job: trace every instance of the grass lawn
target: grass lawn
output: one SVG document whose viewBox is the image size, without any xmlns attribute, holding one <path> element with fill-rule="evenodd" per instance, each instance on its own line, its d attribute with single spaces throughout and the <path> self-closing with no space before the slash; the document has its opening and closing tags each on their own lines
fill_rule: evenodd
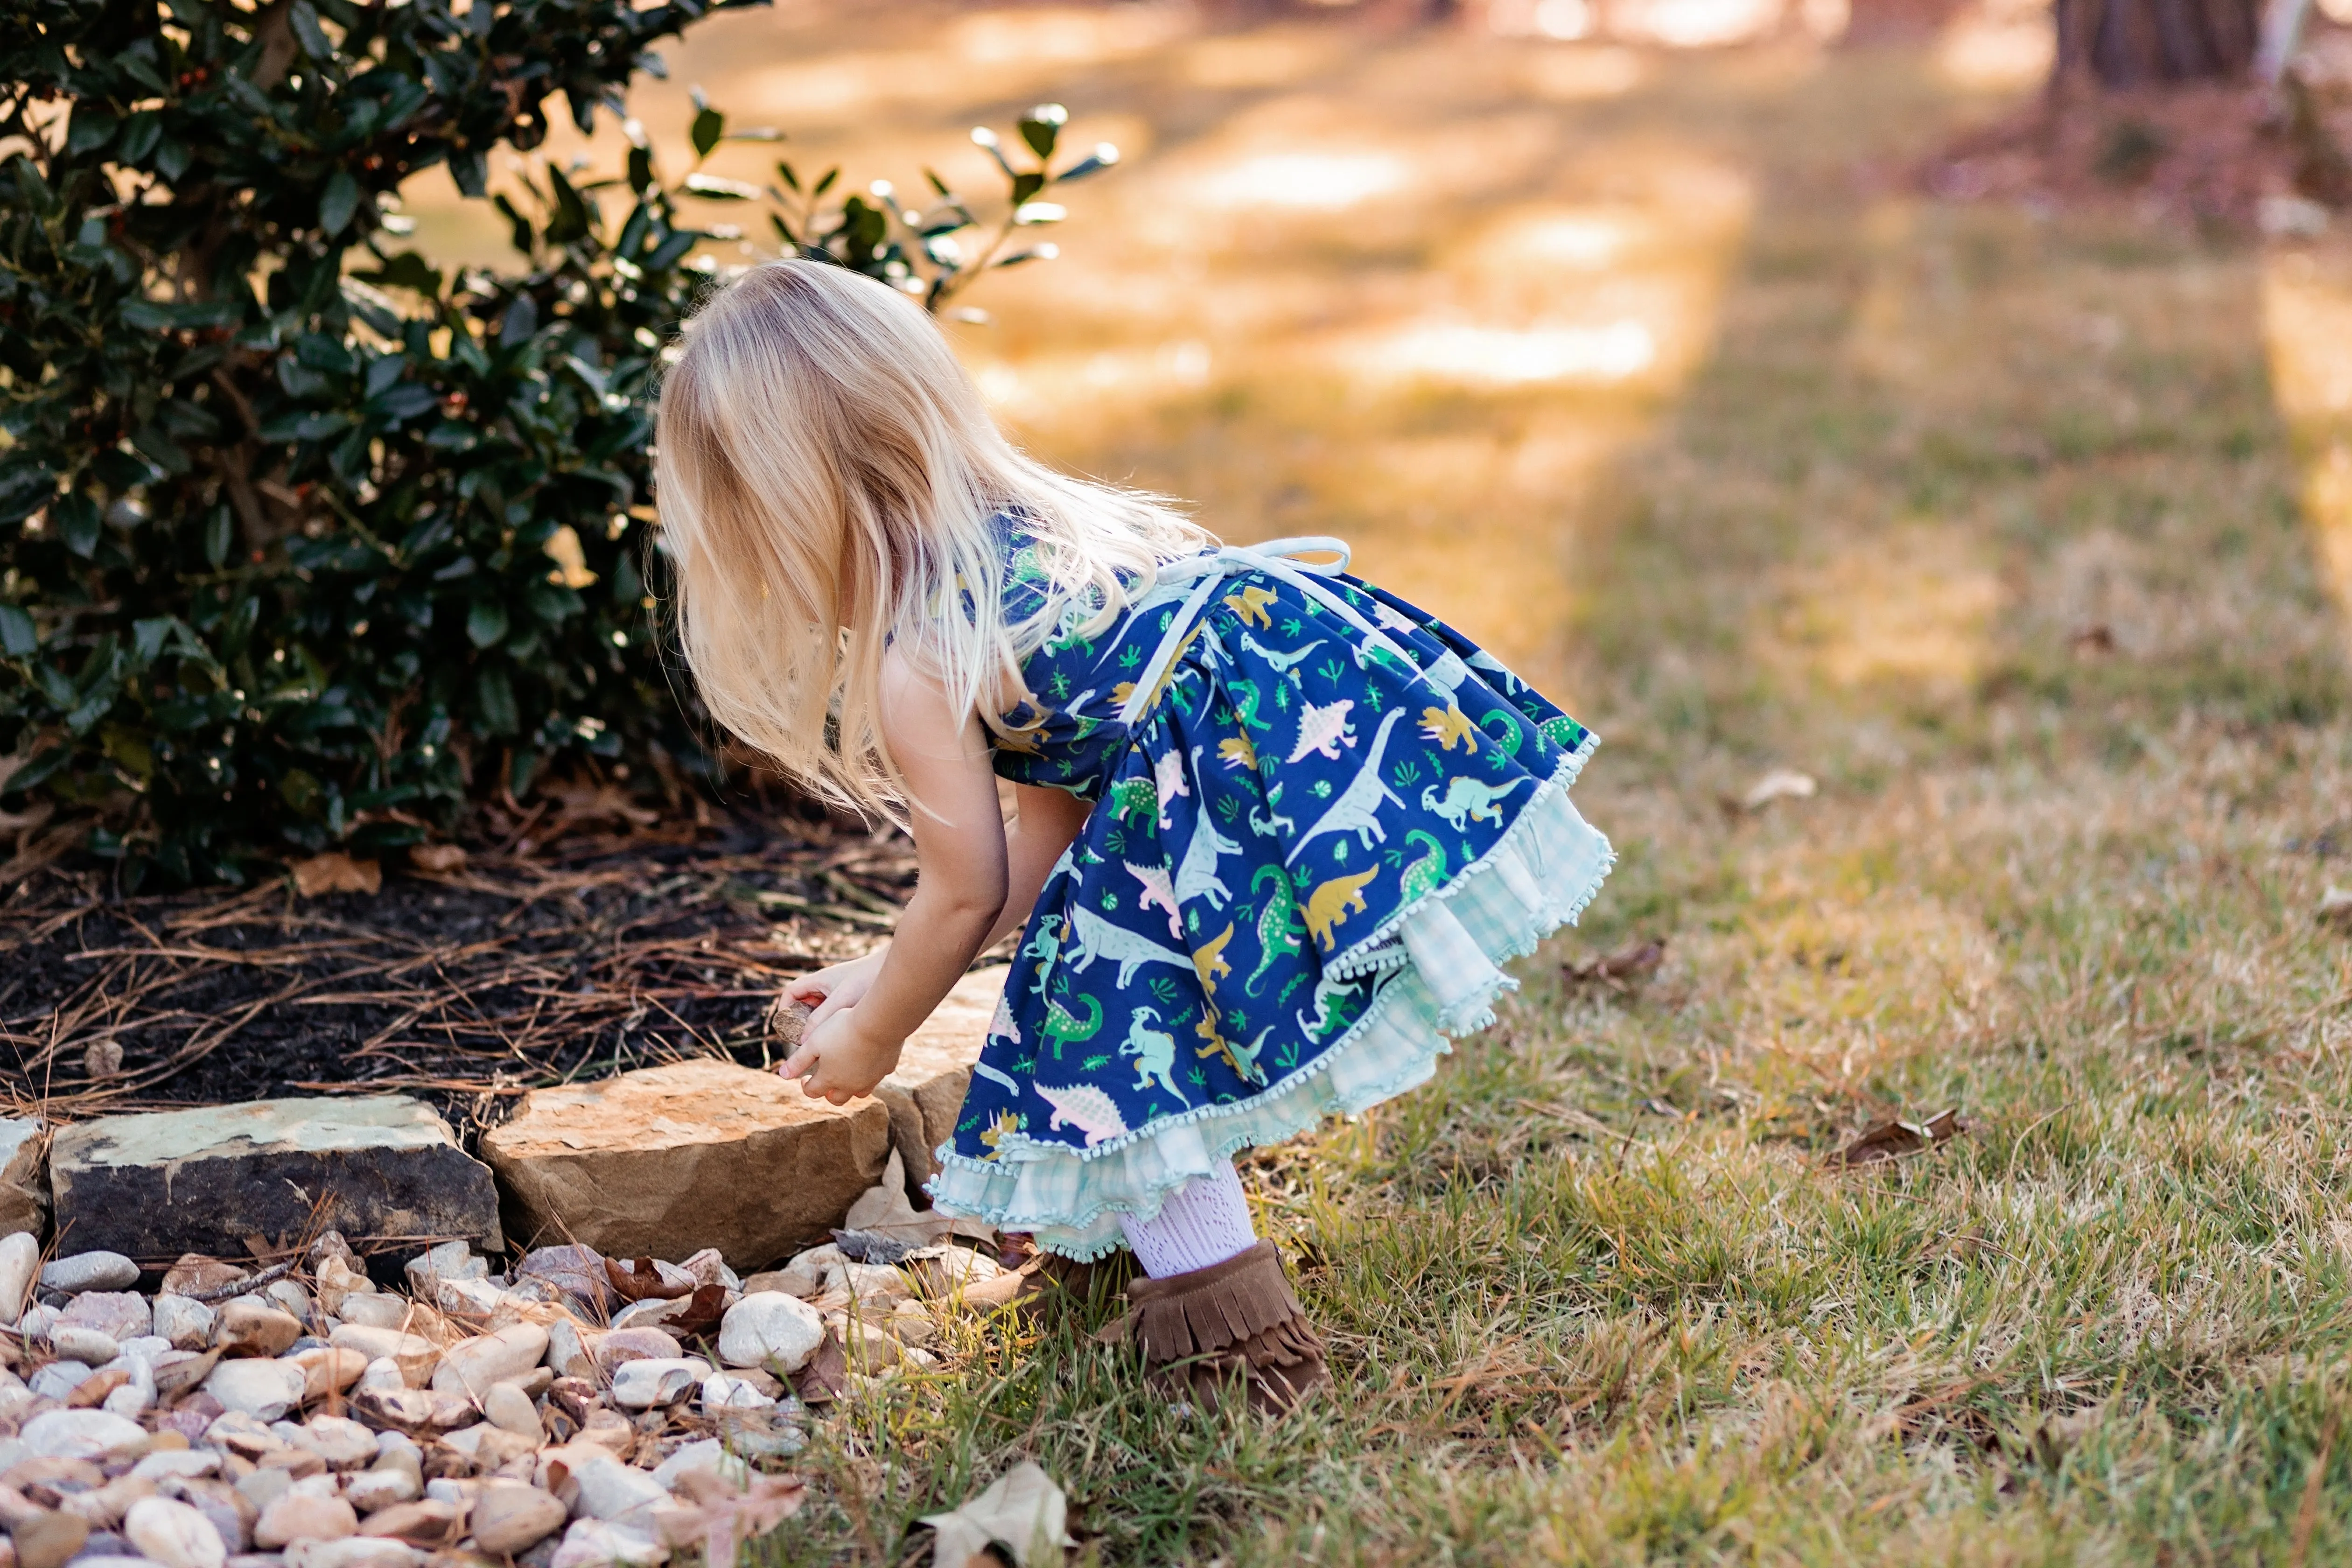
<svg viewBox="0 0 2352 1568">
<path fill-rule="evenodd" d="M 1938 77 L 1927 48 L 1686 57 L 1276 27 L 1067 52 L 1057 73 L 844 110 L 860 169 L 948 146 L 953 127 L 1050 89 L 1136 152 L 1118 177 L 1074 194 L 1067 260 L 990 285 L 1000 322 L 963 340 L 1007 416 L 1050 456 L 1194 497 L 1222 532 L 1349 534 L 1363 569 L 1506 647 L 1607 740 L 1578 795 L 1622 857 L 1583 929 L 1521 966 L 1525 988 L 1425 1090 L 1254 1159 L 1244 1173 L 1333 1346 L 1338 1394 L 1287 1423 L 1172 1415 L 1089 1333 L 1115 1304 L 1075 1302 L 972 1331 L 947 1364 L 835 1420 L 814 1455 L 818 1500 L 763 1550 L 780 1563 L 923 1561 L 905 1526 L 1033 1455 L 1070 1489 L 1087 1562 L 2327 1562 L 2352 1545 L 2346 1179 L 2347 947 L 2312 911 L 2352 839 L 2339 540 L 2309 515 L 2352 525 L 2352 464 L 2336 446 L 2352 329 L 2340 261 L 2105 215 L 1937 206 L 1905 194 L 1900 160 L 1995 105 Z M 962 36 L 924 31 L 908 11 L 779 34 L 802 79 L 900 83 Z M 1872 1121 L 1954 1106 L 1969 1131 L 1915 1159 L 1847 1171 L 1829 1157 Z M 724 18 L 676 74 L 756 101 L 761 77 Z M 1570 983 L 1561 964 L 1645 937 L 1665 941 L 1664 966 L 1625 988 Z M 1777 767 L 1812 774 L 1820 793 L 1750 813 L 1728 804 Z"/>
</svg>

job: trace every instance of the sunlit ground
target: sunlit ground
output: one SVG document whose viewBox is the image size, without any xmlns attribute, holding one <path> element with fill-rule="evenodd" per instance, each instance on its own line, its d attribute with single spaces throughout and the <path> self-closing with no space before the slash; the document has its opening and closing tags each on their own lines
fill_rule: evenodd
<svg viewBox="0 0 2352 1568">
<path fill-rule="evenodd" d="M 796 162 L 913 184 L 924 164 L 985 189 L 966 130 L 1051 97 L 1128 161 L 1070 195 L 1063 258 L 976 290 L 996 323 L 953 329 L 974 374 L 1024 439 L 1055 460 L 1186 496 L 1227 537 L 1341 533 L 1366 571 L 1508 651 L 1607 737 L 1578 795 L 1624 856 L 1582 931 L 1520 965 L 1528 988 L 1428 1089 L 1255 1160 L 1248 1180 L 1336 1351 L 1340 1395 L 1280 1427 L 1169 1415 L 1071 1311 L 970 1331 L 938 1378 L 900 1381 L 831 1426 L 809 1459 L 824 1500 L 770 1550 L 791 1562 L 919 1560 L 904 1527 L 1032 1454 L 1071 1487 L 1087 1559 L 1125 1563 L 2332 1563 L 2352 1543 L 2352 1272 L 2346 938 L 2313 914 L 2352 846 L 2345 667 L 2352 588 L 2352 251 L 2169 232 L 2129 215 L 1942 206 L 1912 195 L 1905 162 L 2033 89 L 2050 47 L 2046 17 L 2000 0 L 1909 46 L 1825 50 L 1842 5 L 1494 0 L 1492 27 L 1398 32 L 1334 16 L 1227 26 L 1169 7 L 782 9 L 711 22 L 637 109 L 673 156 L 692 82 L 745 122 L 780 125 Z M 1955 1106 L 1971 1125 L 1955 1143 L 1894 1168 L 1832 1169 L 1830 1155 L 1870 1122 Z M 1656 975 L 1627 988 L 1570 984 L 1558 963 L 1650 936 L 1667 943 Z M 446 258 L 498 244 L 499 225 L 424 203 L 424 236 Z M 1738 801 L 1768 769 L 1802 769 L 1820 789 L 1750 813 Z M 772 149 L 729 147 L 722 171 L 751 178 Z M 1766 39 L 1675 51 L 1766 23 Z"/>
</svg>

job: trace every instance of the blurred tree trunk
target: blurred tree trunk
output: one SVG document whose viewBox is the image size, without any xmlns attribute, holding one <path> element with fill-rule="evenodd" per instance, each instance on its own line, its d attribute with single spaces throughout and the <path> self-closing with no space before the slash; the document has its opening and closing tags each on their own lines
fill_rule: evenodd
<svg viewBox="0 0 2352 1568">
<path fill-rule="evenodd" d="M 2254 58 L 2260 26 L 2261 0 L 2054 0 L 2058 44 L 2053 83 L 2087 76 L 2107 89 L 2229 79 L 2242 76 Z"/>
</svg>

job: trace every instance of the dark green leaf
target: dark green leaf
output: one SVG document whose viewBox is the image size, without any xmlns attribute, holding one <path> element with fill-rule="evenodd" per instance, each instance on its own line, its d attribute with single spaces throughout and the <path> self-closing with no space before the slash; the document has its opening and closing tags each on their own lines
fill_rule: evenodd
<svg viewBox="0 0 2352 1568">
<path fill-rule="evenodd" d="M 330 236 L 340 235 L 351 224 L 362 197 L 362 191 L 357 182 L 347 170 L 337 169 L 330 178 L 320 197 L 319 210 L 320 229 Z"/>
<path fill-rule="evenodd" d="M 467 621 L 467 638 L 478 647 L 488 648 L 500 642 L 507 636 L 509 621 L 505 606 L 492 600 L 478 600 L 469 609 Z"/>
<path fill-rule="evenodd" d="M 724 135 L 724 116 L 713 108 L 702 107 L 695 115 L 690 127 L 690 140 L 698 160 L 707 157 Z"/>
</svg>

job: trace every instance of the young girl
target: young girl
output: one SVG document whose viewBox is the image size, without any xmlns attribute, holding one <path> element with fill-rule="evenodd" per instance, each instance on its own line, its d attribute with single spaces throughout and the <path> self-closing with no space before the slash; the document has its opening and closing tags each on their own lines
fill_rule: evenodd
<svg viewBox="0 0 2352 1568">
<path fill-rule="evenodd" d="M 1135 1331 L 1157 1381 L 1205 1396 L 1239 1376 L 1257 1406 L 1284 1408 L 1327 1378 L 1322 1352 L 1270 1243 L 1258 1240 L 1230 1156 L 1421 1084 L 1454 1038 L 1488 1026 L 1506 961 L 1579 914 L 1611 866 L 1611 848 L 1566 796 L 1596 739 L 1453 628 L 1345 573 L 1346 547 L 1327 538 L 1221 549 L 1159 499 L 1059 475 L 1009 446 L 930 320 L 902 294 L 828 265 L 789 259 L 752 268 L 696 317 L 660 395 L 658 497 L 685 652 L 714 718 L 830 800 L 904 817 L 919 856 L 919 885 L 887 949 L 807 976 L 786 994 L 814 1005 L 802 1045 L 780 1070 L 836 1105 L 869 1093 L 975 955 L 1017 927 L 1024 932 L 932 1196 L 941 1212 L 976 1216 L 1077 1260 L 1130 1246 L 1148 1277 L 1130 1288 Z M 997 779 L 1011 780 L 1018 810 L 1004 821 Z"/>
</svg>

